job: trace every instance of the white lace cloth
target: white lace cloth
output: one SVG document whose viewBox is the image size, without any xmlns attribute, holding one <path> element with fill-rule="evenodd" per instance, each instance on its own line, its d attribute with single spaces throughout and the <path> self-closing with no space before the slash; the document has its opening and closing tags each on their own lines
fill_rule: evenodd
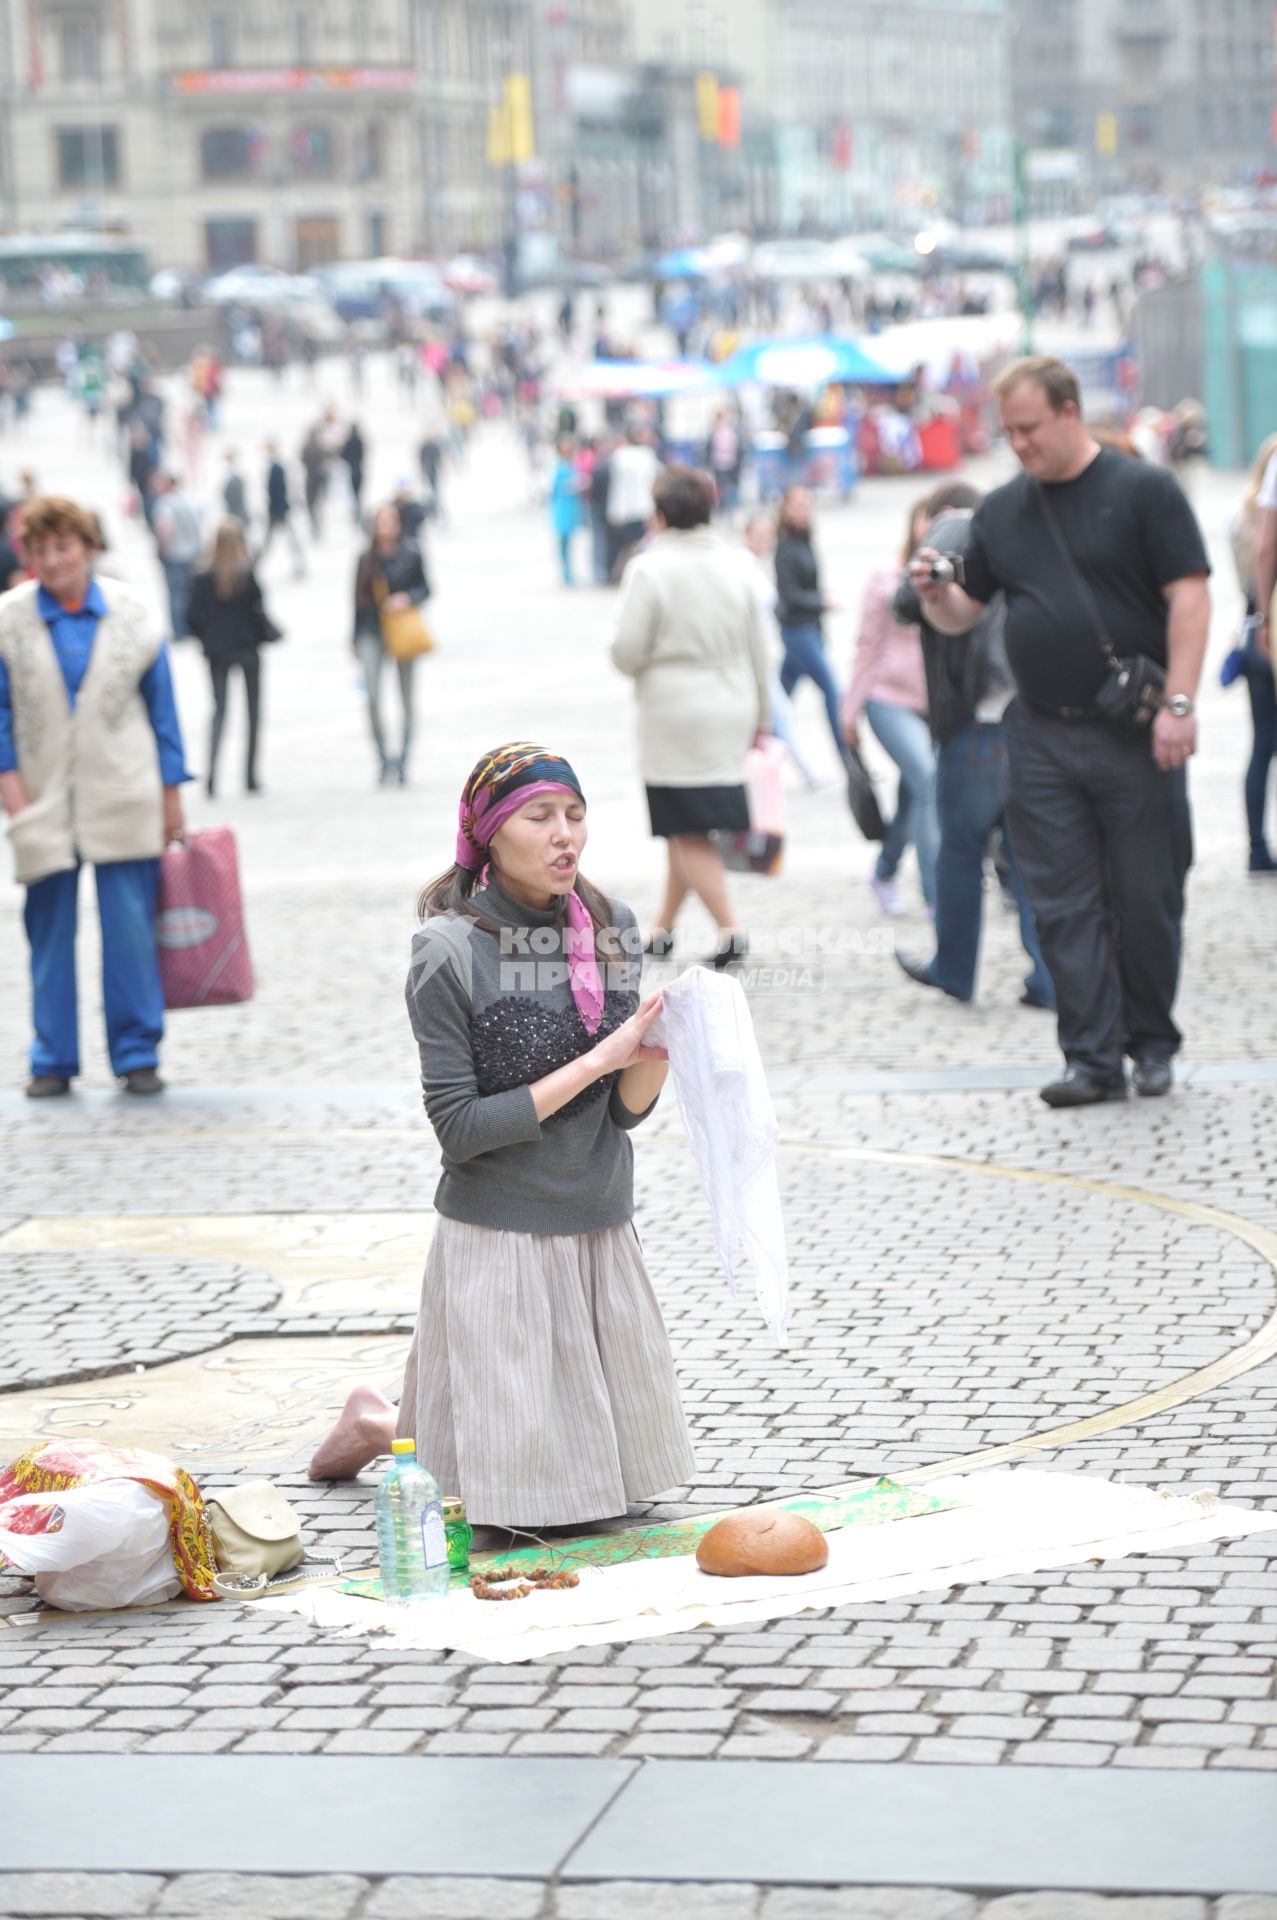
<svg viewBox="0 0 1277 1920">
<path fill-rule="evenodd" d="M 787 1255 L 776 1165 L 778 1126 L 745 994 L 732 976 L 694 965 L 664 989 L 664 1007 L 649 1032 L 652 1043 L 668 1048 L 671 1074 L 710 1210 L 714 1243 L 730 1290 L 735 1298 L 737 1261 L 743 1248 L 751 1258 L 759 1307 L 778 1347 L 784 1347 L 789 1316 Z"/>
</svg>

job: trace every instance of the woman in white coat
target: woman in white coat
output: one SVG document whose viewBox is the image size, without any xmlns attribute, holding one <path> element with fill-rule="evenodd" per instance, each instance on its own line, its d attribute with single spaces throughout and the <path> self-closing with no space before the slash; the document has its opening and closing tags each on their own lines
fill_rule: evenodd
<svg viewBox="0 0 1277 1920">
<path fill-rule="evenodd" d="M 612 649 L 613 663 L 636 681 L 640 760 L 653 834 L 668 840 L 668 871 L 665 896 L 646 949 L 659 956 L 671 951 L 677 915 L 689 892 L 700 897 L 719 931 L 712 963 L 721 967 L 744 957 L 748 945 L 733 913 L 723 860 L 711 836 L 715 831 L 744 832 L 750 823 L 743 777 L 746 752 L 770 724 L 770 683 L 765 627 L 747 556 L 723 543 L 709 528 L 713 497 L 706 480 L 688 468 L 668 468 L 654 485 L 654 539 L 626 568 L 623 603 Z"/>
</svg>

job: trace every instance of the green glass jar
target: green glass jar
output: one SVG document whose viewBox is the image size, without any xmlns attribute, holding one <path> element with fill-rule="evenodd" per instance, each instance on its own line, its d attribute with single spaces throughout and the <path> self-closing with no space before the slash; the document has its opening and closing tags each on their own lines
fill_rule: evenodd
<svg viewBox="0 0 1277 1920">
<path fill-rule="evenodd" d="M 445 1527 L 447 1556 L 449 1564 L 455 1572 L 468 1572 L 473 1531 L 467 1519 L 463 1501 L 458 1497 L 444 1499 L 442 1503 Z"/>
</svg>

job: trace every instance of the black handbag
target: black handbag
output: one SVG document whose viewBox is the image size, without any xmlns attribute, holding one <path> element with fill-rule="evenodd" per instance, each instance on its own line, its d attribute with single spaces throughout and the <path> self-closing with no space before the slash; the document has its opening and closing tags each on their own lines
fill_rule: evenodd
<svg viewBox="0 0 1277 1920">
<path fill-rule="evenodd" d="M 881 842 L 885 835 L 885 825 L 878 801 L 874 783 L 858 747 L 848 746 L 844 748 L 847 770 L 849 807 L 856 824 L 864 838 L 872 842 Z"/>
<path fill-rule="evenodd" d="M 1095 638 L 1106 663 L 1106 674 L 1095 696 L 1096 713 L 1103 721 L 1122 730 L 1140 732 L 1148 729 L 1163 702 L 1166 682 L 1165 669 L 1143 654 L 1118 656 L 1094 597 L 1075 559 L 1041 484 L 1034 482 L 1034 492 L 1039 506 L 1093 625 Z"/>
</svg>

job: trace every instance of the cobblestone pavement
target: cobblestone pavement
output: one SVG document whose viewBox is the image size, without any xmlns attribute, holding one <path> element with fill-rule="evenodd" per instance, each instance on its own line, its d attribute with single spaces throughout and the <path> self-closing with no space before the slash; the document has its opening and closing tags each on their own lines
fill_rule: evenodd
<svg viewBox="0 0 1277 1920">
<path fill-rule="evenodd" d="M 778 1094 L 795 1297 L 792 1349 L 773 1353 L 749 1304 L 726 1300 L 672 1102 L 638 1138 L 639 1223 L 696 1434 L 698 1477 L 651 1510 L 681 1512 L 952 1458 L 1131 1399 L 1235 1348 L 1274 1312 L 1274 1268 L 1242 1238 L 1138 1196 L 1197 1202 L 1277 1228 L 1272 1152 L 1272 951 L 1277 891 L 1243 875 L 1244 695 L 1207 690 L 1182 1012 L 1188 1061 L 1211 1073 L 1170 1100 L 1056 1116 L 1031 1091 L 1056 1061 L 1050 1020 L 1016 1005 L 1022 965 L 1010 919 L 991 900 L 979 1003 L 962 1009 L 907 982 L 868 894 L 869 852 L 852 835 L 814 695 L 799 711 L 828 787 L 791 795 L 791 850 L 782 879 L 739 883 L 758 958 L 745 982 Z M 5 1329 L 0 1431 L 6 1444 L 50 1421 L 121 1433 L 163 1356 L 283 1336 L 318 1362 L 340 1335 L 396 1365 L 425 1240 L 438 1157 L 420 1111 L 401 989 L 415 888 L 446 859 L 459 777 L 494 738 L 540 734 L 571 754 L 592 800 L 589 870 L 644 913 L 659 892 L 659 855 L 642 822 L 627 692 L 605 661 L 614 599 L 556 587 L 552 543 L 513 446 L 493 428 L 456 481 L 454 522 L 430 542 L 440 649 L 421 669 L 422 734 L 409 790 L 375 792 L 346 624 L 355 535 L 340 519 L 299 584 L 276 553 L 264 568 L 272 609 L 289 636 L 268 662 L 264 799 L 238 794 L 235 717 L 218 802 L 190 789 L 192 824 L 228 821 L 239 835 L 259 994 L 249 1007 L 174 1015 L 163 1058 L 171 1094 L 143 1108 L 113 1093 L 101 1043 L 95 928 L 87 911 L 80 943 L 86 1078 L 76 1099 L 39 1110 L 0 1094 L 0 1317 Z M 750 1633 L 699 1633 L 490 1670 L 460 1657 L 316 1640 L 302 1622 L 224 1606 L 0 1631 L 0 1751 L 675 1755 L 1277 1770 L 1277 1515 L 1273 1532 L 1175 1559 L 1133 1559 L 769 1623 Z M 886 1920 L 1273 1920 L 1273 1901 L 998 1899 L 943 1892 L 561 1889 L 513 1883 L 201 1882 L 125 1876 L 0 1881 L 3 1913 L 501 1914 L 591 1920 L 627 1913 Z M 1269 1504 L 1277 1494 L 1277 1363 L 1269 1363 L 1170 1412 L 1047 1455 L 1044 1464 Z M 41 403 L 28 443 L 7 457 L 97 502 L 120 534 L 117 569 L 155 592 L 154 571 L 103 458 L 80 452 L 56 402 Z M 820 521 L 832 591 L 849 607 L 868 568 L 895 550 L 913 485 L 880 481 Z M 276 1473 L 317 1544 L 369 1551 L 371 1482 L 317 1490 L 304 1479 L 305 1421 L 280 1436 Z M 222 444 L 297 439 L 316 400 L 233 382 Z M 18 1088 L 26 1038 L 19 894 L 0 883 L 1 1053 Z M 362 416 L 373 447 L 370 498 L 410 467 L 411 432 L 377 367 Z M 209 698 L 201 661 L 181 649 L 176 667 L 192 765 L 201 769 Z M 1217 553 L 1236 488 L 1207 476 L 1198 502 Z M 216 1432 L 194 1432 L 178 1455 L 196 1470 L 236 1470 Z M 927 929 L 910 875 L 900 944 L 925 950 Z M 308 1265 L 294 1225 L 356 1251 Z M 1236 597 L 1223 577 L 1213 658 L 1228 644 Z M 979 1085 L 988 1068 L 1021 1070 L 1022 1088 Z M 1059 1174 L 1129 1190 L 1107 1195 L 1054 1181 Z M 841 670 L 850 648 L 845 615 L 830 638 Z M 121 1368 L 108 1386 L 49 1386 Z M 704 951 L 709 929 L 691 921 L 685 952 Z M 17 1612 L 28 1589 L 10 1578 L 0 1595 Z"/>
<path fill-rule="evenodd" d="M 1277 1920 L 1277 1898 L 1233 1895 L 1216 1901 L 1184 1896 L 1114 1897 L 1064 1893 L 1013 1894 L 988 1898 L 947 1889 L 843 1888 L 764 1888 L 743 1883 L 691 1884 L 637 1882 L 552 1888 L 530 1881 L 396 1877 L 374 1882 L 355 1876 L 178 1875 L 0 1874 L 0 1909 L 14 1920 L 75 1917 L 85 1920 L 206 1920 L 211 1913 L 256 1920 L 493 1920 L 629 1920 L 640 1911 L 654 1920 Z"/>
</svg>

